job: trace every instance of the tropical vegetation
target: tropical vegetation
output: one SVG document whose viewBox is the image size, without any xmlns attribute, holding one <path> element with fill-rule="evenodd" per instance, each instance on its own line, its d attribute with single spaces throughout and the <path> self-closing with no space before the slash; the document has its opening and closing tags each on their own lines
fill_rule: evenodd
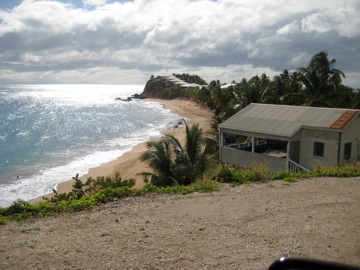
<svg viewBox="0 0 360 270">
<path fill-rule="evenodd" d="M 142 173 L 146 178 L 150 176 L 150 182 L 158 186 L 167 186 L 175 184 L 182 185 L 188 185 L 201 178 L 210 166 L 214 163 L 213 154 L 210 147 L 205 143 L 203 131 L 199 128 L 198 124 L 194 124 L 190 128 L 186 122 L 186 137 L 183 146 L 181 143 L 175 136 L 168 134 L 162 139 L 158 141 L 151 141 L 147 143 L 148 150 L 141 156 L 141 160 L 148 163 L 153 170 L 153 173 L 149 172 Z"/>
<path fill-rule="evenodd" d="M 193 83 L 201 85 L 206 85 L 206 81 L 201 78 L 200 76 L 196 75 L 192 75 L 185 73 L 181 74 L 177 74 L 173 73 L 174 76 L 182 80 L 187 82 L 188 83 Z"/>
<path fill-rule="evenodd" d="M 319 106 L 360 109 L 360 89 L 356 90 L 342 84 L 342 79 L 346 77 L 343 72 L 334 68 L 335 59 L 329 60 L 327 53 L 322 51 L 314 55 L 306 67 L 300 67 L 297 71 L 291 72 L 285 69 L 281 74 L 275 76 L 271 79 L 265 74 L 255 76 L 250 79 L 242 79 L 238 83 L 234 81 L 229 85 L 224 85 L 217 80 L 211 81 L 207 86 L 205 81 L 196 75 L 182 74 L 173 74 L 185 81 L 206 86 L 199 88 L 185 88 L 168 82 L 162 77 L 151 76 L 141 96 L 146 97 L 174 98 L 178 97 L 190 99 L 214 110 L 214 116 L 211 125 L 211 131 L 205 134 L 197 124 L 190 126 L 186 123 L 186 137 L 184 143 L 169 133 L 157 141 L 151 141 L 146 144 L 148 149 L 141 157 L 142 162 L 147 162 L 152 171 L 141 173 L 144 178 L 146 184 L 143 189 L 134 189 L 135 179 L 123 180 L 118 172 L 112 177 L 106 177 L 88 178 L 84 184 L 76 174 L 72 192 L 59 194 L 54 189 L 54 196 L 49 199 L 45 199 L 36 205 L 20 200 L 15 202 L 7 208 L 0 208 L 0 224 L 6 224 L 9 219 L 23 220 L 29 217 L 40 217 L 58 213 L 79 211 L 92 208 L 96 205 L 128 196 L 136 196 L 152 193 L 176 193 L 185 194 L 193 192 L 206 192 L 218 190 L 220 183 L 229 183 L 236 185 L 257 181 L 274 180 L 280 179 L 292 182 L 299 178 L 326 176 L 346 177 L 353 176 L 360 176 L 360 164 L 351 165 L 345 164 L 334 167 L 320 167 L 308 173 L 297 173 L 285 171 L 276 173 L 270 173 L 267 168 L 261 165 L 251 168 L 242 168 L 220 164 L 216 161 L 218 148 L 218 124 L 225 120 L 250 103 L 286 104 L 290 105 Z"/>
<path fill-rule="evenodd" d="M 265 74 L 255 76 L 249 79 L 242 78 L 239 82 L 234 81 L 230 84 L 223 84 L 218 80 L 212 81 L 204 87 L 198 88 L 185 88 L 165 83 L 166 79 L 159 77 L 155 78 L 154 76 L 148 81 L 143 93 L 143 97 L 158 97 L 173 98 L 177 97 L 188 98 L 215 110 L 215 116 L 228 117 L 251 103 L 282 104 L 287 105 L 296 105 L 360 109 L 360 89 L 354 89 L 341 83 L 345 76 L 342 71 L 335 68 L 336 60 L 334 59 L 329 60 L 327 52 L 321 51 L 313 56 L 310 60 L 308 65 L 304 67 L 300 67 L 295 71 L 291 72 L 286 69 L 280 74 L 275 76 L 271 79 Z M 195 75 L 182 74 L 184 75 L 178 76 L 188 82 L 192 82 L 199 76 Z M 199 83 L 205 80 L 196 80 Z"/>
<path fill-rule="evenodd" d="M 218 80 L 211 81 L 208 85 L 200 88 L 186 88 L 166 83 L 166 79 L 159 77 L 155 78 L 154 76 L 148 81 L 142 95 L 145 97 L 150 97 L 173 98 L 177 97 L 190 99 L 214 110 L 214 116 L 211 124 L 212 132 L 208 134 L 206 139 L 208 147 L 212 149 L 215 153 L 218 149 L 218 124 L 222 122 L 233 115 L 241 109 L 252 103 L 257 103 L 291 105 L 342 108 L 360 109 L 360 89 L 354 89 L 348 86 L 341 84 L 346 75 L 340 70 L 335 68 L 336 60 L 334 59 L 329 60 L 327 52 L 321 51 L 313 56 L 310 60 L 308 65 L 304 67 L 299 67 L 296 71 L 290 72 L 286 69 L 280 74 L 275 76 L 271 79 L 265 74 L 255 76 L 249 79 L 242 78 L 239 82 L 234 81 L 230 84 L 223 84 Z M 181 78 L 189 82 L 199 78 L 197 75 L 182 74 Z"/>
<path fill-rule="evenodd" d="M 3 208 L 0 207 L 0 225 L 4 225 L 13 219 L 20 221 L 30 218 L 46 217 L 52 215 L 82 211 L 93 208 L 97 205 L 127 197 L 142 196 L 149 194 L 157 193 L 188 194 L 194 192 L 211 192 L 219 189 L 221 183 L 229 183 L 233 185 L 237 185 L 261 181 L 282 180 L 289 182 L 294 182 L 301 178 L 318 177 L 360 177 L 360 164 L 343 164 L 343 165 L 332 167 L 319 167 L 310 172 L 302 173 L 297 173 L 285 171 L 270 174 L 266 167 L 261 165 L 251 168 L 246 169 L 233 167 L 228 165 L 220 166 L 210 174 L 213 176 L 197 180 L 188 186 L 180 185 L 160 187 L 148 182 L 144 188 L 140 189 L 133 188 L 133 180 L 121 180 L 120 176 L 117 172 L 114 177 L 99 177 L 95 179 L 91 178 L 90 183 L 82 184 L 81 190 L 85 193 L 79 198 L 73 195 L 79 193 L 79 180 L 77 176 L 71 192 L 64 194 L 56 194 L 52 199 L 45 199 L 38 204 L 33 204 L 20 200 L 13 202 L 9 207 Z M 88 189 L 91 186 L 96 186 L 99 191 L 95 192 L 92 188 Z"/>
<path fill-rule="evenodd" d="M 194 192 L 211 192 L 219 189 L 219 184 L 217 181 L 210 179 L 197 180 L 190 186 L 179 185 L 175 186 L 159 187 L 149 182 L 144 188 L 134 188 L 135 179 L 122 180 L 119 173 L 115 173 L 114 177 L 98 177 L 95 179 L 90 176 L 84 184 L 76 175 L 72 191 L 67 193 L 57 193 L 54 189 L 54 196 L 50 198 L 45 198 L 37 204 L 33 204 L 22 200 L 18 200 L 14 202 L 8 207 L 4 208 L 0 207 L 0 225 L 5 225 L 12 219 L 20 221 L 32 218 L 44 217 L 57 214 L 77 212 L 91 209 L 97 205 L 127 197 L 142 196 L 152 193 L 188 194 Z"/>
</svg>

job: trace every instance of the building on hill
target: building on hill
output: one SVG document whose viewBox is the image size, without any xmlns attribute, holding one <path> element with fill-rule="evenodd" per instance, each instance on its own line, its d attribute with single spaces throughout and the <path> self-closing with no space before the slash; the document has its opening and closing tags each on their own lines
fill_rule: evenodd
<svg viewBox="0 0 360 270">
<path fill-rule="evenodd" d="M 360 110 L 279 105 L 263 104 L 256 104 L 252 103 L 219 125 L 220 145 L 220 161 L 227 163 L 247 167 L 263 162 L 272 171 L 290 170 L 301 171 L 311 170 L 318 165 L 336 165 L 346 162 L 354 163 L 360 160 Z"/>
<path fill-rule="evenodd" d="M 181 87 L 188 88 L 192 87 L 196 88 L 194 87 L 200 88 L 208 86 L 206 85 L 201 85 L 194 83 L 189 83 L 173 75 L 160 75 L 159 77 L 164 79 L 172 83 Z"/>
</svg>

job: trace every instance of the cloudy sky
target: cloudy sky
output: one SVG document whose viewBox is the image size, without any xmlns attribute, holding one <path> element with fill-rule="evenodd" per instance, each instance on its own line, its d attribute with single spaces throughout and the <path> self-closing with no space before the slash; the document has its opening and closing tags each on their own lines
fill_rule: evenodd
<svg viewBox="0 0 360 270">
<path fill-rule="evenodd" d="M 360 89 L 360 0 L 220 0 L 216 1 L 204 0 L 137 0 L 133 1 L 97 0 L 0 0 L 0 83 L 97 83 L 120 84 L 144 84 L 151 75 L 175 73 L 187 73 L 196 74 L 208 81 L 215 79 L 225 82 L 236 81 L 265 73 L 271 78 L 286 68 L 291 71 L 308 64 L 311 56 L 323 50 L 328 52 L 329 58 L 338 60 L 335 67 L 343 71 L 347 77 L 344 84 Z"/>
</svg>

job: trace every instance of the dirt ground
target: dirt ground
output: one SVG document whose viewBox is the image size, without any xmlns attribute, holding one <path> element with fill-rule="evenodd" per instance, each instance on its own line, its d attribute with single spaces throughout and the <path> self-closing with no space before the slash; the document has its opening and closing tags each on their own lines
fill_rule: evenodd
<svg viewBox="0 0 360 270">
<path fill-rule="evenodd" d="M 0 227 L 0 269 L 265 269 L 275 260 L 283 256 L 307 257 L 328 260 L 360 266 L 360 178 L 321 178 L 303 180 L 290 184 L 282 181 L 245 185 L 234 188 L 225 185 L 221 191 L 208 194 L 173 195 L 157 195 L 119 200 L 85 212 L 63 215 L 19 223 L 15 222 Z"/>
</svg>

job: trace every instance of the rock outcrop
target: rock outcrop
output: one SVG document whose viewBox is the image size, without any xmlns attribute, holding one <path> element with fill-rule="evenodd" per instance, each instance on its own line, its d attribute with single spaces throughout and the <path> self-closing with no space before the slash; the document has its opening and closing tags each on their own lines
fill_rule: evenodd
<svg viewBox="0 0 360 270">
<path fill-rule="evenodd" d="M 183 97 L 186 89 L 191 88 L 198 88 L 205 87 L 208 85 L 201 85 L 193 82 L 192 78 L 195 77 L 199 80 L 200 77 L 196 75 L 187 75 L 187 78 L 191 81 L 189 82 L 177 77 L 181 75 L 164 75 L 156 77 L 156 78 L 152 76 L 148 82 L 147 82 L 141 97 L 146 98 L 152 97 L 153 98 L 157 98 L 170 99 L 178 97 Z"/>
</svg>

